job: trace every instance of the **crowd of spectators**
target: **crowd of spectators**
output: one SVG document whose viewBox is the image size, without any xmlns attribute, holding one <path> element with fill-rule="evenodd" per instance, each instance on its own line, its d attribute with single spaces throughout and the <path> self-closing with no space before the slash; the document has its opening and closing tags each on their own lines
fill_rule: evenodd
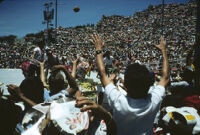
<svg viewBox="0 0 200 135">
<path fill-rule="evenodd" d="M 37 128 L 40 135 L 62 134 L 63 132 L 52 118 L 51 111 L 51 107 L 57 103 L 70 102 L 66 99 L 61 102 L 60 98 L 72 98 L 75 102 L 74 107 L 79 107 L 81 112 L 86 112 L 89 118 L 89 126 L 81 132 L 93 135 L 103 134 L 116 135 L 165 134 L 177 135 L 180 134 L 200 134 L 200 103 L 199 94 L 194 86 L 194 71 L 192 65 L 193 46 L 195 41 L 195 15 L 194 10 L 196 5 L 193 1 L 185 4 L 173 4 L 165 5 L 165 15 L 163 25 L 162 24 L 161 5 L 155 6 L 151 6 L 146 10 L 136 13 L 132 16 L 126 17 L 114 15 L 108 17 L 104 15 L 97 25 L 80 26 L 75 28 L 65 28 L 59 27 L 57 30 L 57 43 L 49 42 L 47 47 L 43 40 L 33 37 L 21 43 L 15 43 L 12 46 L 5 42 L 0 43 L 1 55 L 1 68 L 23 68 L 23 73 L 25 78 L 19 86 L 13 84 L 7 85 L 7 89 L 10 95 L 4 95 L 0 87 L 0 119 L 3 124 L 0 128 L 0 134 L 24 134 L 34 128 L 33 123 L 24 123 L 22 122 L 29 110 L 40 104 L 44 107 L 50 107 L 44 112 L 45 116 Z M 81 68 L 86 71 L 93 69 L 97 71 L 101 81 L 101 84 L 95 84 L 94 89 L 96 96 L 93 102 L 81 89 L 76 81 L 85 80 Z M 56 110 L 56 115 L 61 115 L 62 109 Z M 50 69 L 49 77 L 44 74 Z M 174 82 L 177 75 L 182 77 Z M 39 40 L 36 48 L 34 40 Z M 23 102 L 25 106 L 21 106 L 19 102 Z M 124 79 L 119 75 L 124 74 Z M 101 127 L 103 122 L 106 127 Z M 30 68 L 27 66 L 29 61 Z M 164 33 L 162 37 L 162 29 Z M 174 76 L 174 80 L 170 80 Z M 36 120 L 32 117 L 32 121 Z M 46 68 L 46 61 L 48 65 Z"/>
<path fill-rule="evenodd" d="M 107 16 L 103 15 L 101 20 L 95 25 L 80 26 L 73 28 L 64 28 L 60 27 L 56 30 L 54 29 L 53 31 L 57 31 L 57 44 L 50 41 L 48 47 L 52 49 L 54 54 L 62 61 L 62 64 L 69 64 L 72 58 L 77 57 L 77 55 L 87 58 L 88 61 L 94 57 L 94 53 L 93 48 L 88 40 L 89 36 L 94 32 L 98 32 L 103 37 L 107 47 L 104 51 L 110 51 L 112 55 L 117 62 L 120 67 L 126 67 L 126 64 L 130 62 L 138 61 L 148 66 L 153 67 L 152 70 L 161 70 L 158 63 L 161 58 L 155 56 L 160 52 L 154 50 L 152 51 L 151 47 L 152 43 L 157 42 L 163 30 L 168 43 L 169 43 L 169 60 L 174 70 L 179 69 L 184 66 L 185 60 L 187 54 L 193 47 L 195 40 L 195 6 L 196 6 L 194 2 L 190 2 L 185 4 L 173 4 L 165 5 L 164 16 L 164 22 L 162 27 L 162 10 L 161 5 L 155 6 L 150 6 L 145 10 L 140 12 L 136 12 L 133 16 L 121 16 L 117 15 Z M 9 44 L 5 42 L 0 43 L 1 54 L 0 57 L 1 59 L 0 68 L 19 68 L 21 63 L 31 57 L 34 45 L 38 38 L 33 37 L 25 41 L 20 44 Z M 55 35 L 55 32 L 50 34 Z"/>
</svg>

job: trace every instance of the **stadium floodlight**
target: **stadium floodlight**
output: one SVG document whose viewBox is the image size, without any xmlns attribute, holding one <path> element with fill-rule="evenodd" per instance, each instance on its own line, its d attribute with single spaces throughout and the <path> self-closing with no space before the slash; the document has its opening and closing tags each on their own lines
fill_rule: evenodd
<svg viewBox="0 0 200 135">
<path fill-rule="evenodd" d="M 162 37 L 164 33 L 164 6 L 165 2 L 166 1 L 162 0 Z"/>
<path fill-rule="evenodd" d="M 53 24 L 50 24 L 54 17 L 54 9 L 52 7 L 53 3 L 51 2 L 49 3 L 45 3 L 44 5 L 45 9 L 43 11 L 44 21 L 42 21 L 42 24 L 47 24 L 47 28 L 46 31 L 47 29 L 46 36 L 47 34 L 46 38 L 47 40 L 46 44 L 48 47 L 49 41 L 49 36 L 48 32 L 49 28 L 49 24 L 51 26 L 53 26 Z"/>
</svg>

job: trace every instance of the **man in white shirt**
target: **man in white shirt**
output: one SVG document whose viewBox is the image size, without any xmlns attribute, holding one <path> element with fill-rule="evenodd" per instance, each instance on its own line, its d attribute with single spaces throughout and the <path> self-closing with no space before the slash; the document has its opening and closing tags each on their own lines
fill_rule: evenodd
<svg viewBox="0 0 200 135">
<path fill-rule="evenodd" d="M 127 90 L 127 97 L 117 90 L 117 89 L 107 76 L 105 70 L 102 53 L 102 48 L 104 44 L 101 39 L 99 35 L 94 34 L 90 40 L 94 44 L 96 48 L 97 60 L 97 64 L 99 72 L 100 72 L 101 80 L 105 88 L 105 95 L 107 96 L 109 104 L 113 110 L 113 115 L 116 121 L 117 125 L 117 129 L 118 135 L 134 135 L 153 134 L 153 123 L 163 98 L 165 94 L 165 87 L 169 81 L 169 67 L 166 49 L 166 42 L 162 36 L 161 39 L 160 45 L 156 45 L 154 46 L 162 52 L 163 60 L 162 77 L 157 86 L 149 91 L 150 87 L 153 83 L 153 80 L 148 70 L 145 66 L 138 64 L 139 63 L 129 65 L 126 70 L 125 73 L 124 85 Z"/>
<path fill-rule="evenodd" d="M 38 47 L 34 48 L 33 53 L 31 60 L 29 69 L 28 74 L 29 77 L 31 77 L 35 76 L 35 72 L 36 74 L 36 76 L 41 76 L 40 75 L 40 71 L 39 62 L 43 62 L 46 58 L 45 50 L 44 49 L 45 45 L 44 41 L 40 41 L 39 43 L 38 41 Z"/>
</svg>

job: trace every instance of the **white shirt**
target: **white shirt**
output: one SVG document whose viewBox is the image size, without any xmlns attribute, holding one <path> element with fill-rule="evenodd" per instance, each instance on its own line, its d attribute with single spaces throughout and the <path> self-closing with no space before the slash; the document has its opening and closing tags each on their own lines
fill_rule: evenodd
<svg viewBox="0 0 200 135">
<path fill-rule="evenodd" d="M 105 95 L 107 96 L 109 105 L 110 105 L 113 110 L 113 117 L 115 118 L 117 125 L 117 129 L 118 135 L 148 135 L 153 134 L 153 123 L 156 115 L 158 111 L 162 100 L 165 94 L 165 88 L 162 86 L 158 86 L 152 87 L 154 88 L 150 90 L 148 95 L 147 98 L 141 99 L 134 99 L 124 95 L 119 91 L 116 89 L 118 88 L 111 83 L 105 87 Z"/>
<path fill-rule="evenodd" d="M 43 59 L 47 59 L 46 53 L 43 52 L 45 51 L 43 51 L 38 47 L 36 47 L 36 49 L 35 47 L 33 51 L 36 52 L 34 56 L 34 59 L 39 61 L 42 62 L 45 60 Z M 36 63 L 31 61 L 31 64 L 36 64 Z"/>
</svg>

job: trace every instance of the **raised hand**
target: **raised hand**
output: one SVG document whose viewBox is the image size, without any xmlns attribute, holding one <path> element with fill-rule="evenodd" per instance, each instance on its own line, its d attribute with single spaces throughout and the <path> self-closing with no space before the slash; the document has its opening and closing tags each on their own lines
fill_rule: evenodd
<svg viewBox="0 0 200 135">
<path fill-rule="evenodd" d="M 156 48 L 162 51 L 165 51 L 166 49 L 166 41 L 163 36 L 162 36 L 160 40 L 160 44 L 159 45 L 153 44 Z"/>
<path fill-rule="evenodd" d="M 161 50 L 163 58 L 162 71 L 162 77 L 158 83 L 158 85 L 160 85 L 166 87 L 169 81 L 170 76 L 169 65 L 167 54 L 166 47 L 166 39 L 165 41 L 164 37 L 161 37 L 160 43 L 159 45 L 153 44 L 154 46 L 160 50 Z"/>
<path fill-rule="evenodd" d="M 111 74 L 109 78 L 112 82 L 113 81 L 116 79 L 116 74 Z"/>
<path fill-rule="evenodd" d="M 94 34 L 90 37 L 92 38 L 88 40 L 93 43 L 95 46 L 96 50 L 102 50 L 102 48 L 104 45 L 104 43 L 101 39 L 99 35 L 95 33 L 96 34 Z"/>
<path fill-rule="evenodd" d="M 106 114 L 106 110 L 102 107 L 94 102 L 95 101 L 92 101 L 85 97 L 77 97 L 76 104 L 77 107 L 81 107 L 81 111 L 86 111 L 91 110 L 94 116 L 99 117 L 100 117 L 104 115 L 105 112 Z"/>
<path fill-rule="evenodd" d="M 79 57 L 73 60 L 72 61 L 73 64 L 77 64 L 77 61 L 81 58 Z"/>
</svg>

